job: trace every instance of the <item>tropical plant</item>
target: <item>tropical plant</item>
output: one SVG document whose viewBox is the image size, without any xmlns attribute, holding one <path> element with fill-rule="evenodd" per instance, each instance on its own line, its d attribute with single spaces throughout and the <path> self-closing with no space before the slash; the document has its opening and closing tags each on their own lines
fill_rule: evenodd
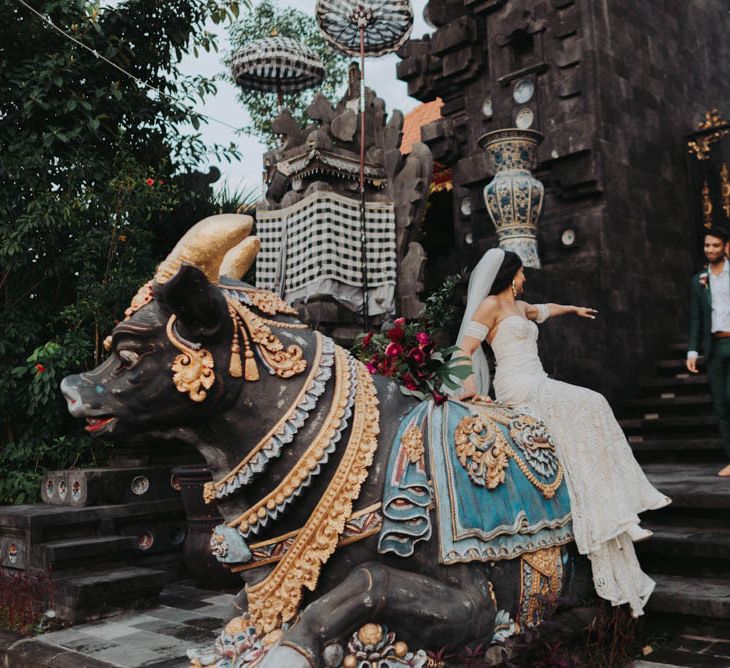
<svg viewBox="0 0 730 668">
<path fill-rule="evenodd" d="M 0 253 L 0 467 L 0 504 L 36 500 L 41 470 L 94 461 L 100 456 L 68 416 L 57 386 L 64 374 L 92 367 L 102 355 L 101 343 L 133 294 L 184 230 L 195 222 L 188 205 L 192 193 L 183 176 L 212 153 L 223 159 L 238 157 L 233 147 L 206 146 L 197 130 L 203 118 L 189 110 L 192 103 L 214 90 L 213 83 L 200 77 L 183 77 L 177 66 L 187 50 L 215 48 L 213 36 L 205 30 L 206 22 L 229 19 L 238 14 L 240 2 L 209 0 L 168 0 L 164 3 L 129 0 L 107 7 L 81 0 L 37 0 L 32 4 L 40 16 L 19 3 L 12 3 L 5 13 L 0 44 Z M 208 182 L 194 196 L 205 203 L 206 215 L 215 211 Z M 100 57 L 108 59 L 133 75 L 128 77 Z"/>
<path fill-rule="evenodd" d="M 300 93 L 283 96 L 283 104 L 301 125 L 308 123 L 305 111 L 317 91 L 332 99 L 342 93 L 343 84 L 347 81 L 349 59 L 333 50 L 320 34 L 315 18 L 310 14 L 291 8 L 281 9 L 274 0 L 261 0 L 252 11 L 243 15 L 229 27 L 231 53 L 226 56 L 226 64 L 230 66 L 233 54 L 239 49 L 255 40 L 268 37 L 274 34 L 295 39 L 311 49 L 322 59 L 326 73 L 323 82 L 315 89 Z M 238 94 L 238 99 L 250 116 L 251 124 L 244 129 L 246 133 L 259 138 L 270 147 L 276 144 L 276 135 L 270 129 L 277 103 L 277 94 L 242 89 Z"/>
</svg>

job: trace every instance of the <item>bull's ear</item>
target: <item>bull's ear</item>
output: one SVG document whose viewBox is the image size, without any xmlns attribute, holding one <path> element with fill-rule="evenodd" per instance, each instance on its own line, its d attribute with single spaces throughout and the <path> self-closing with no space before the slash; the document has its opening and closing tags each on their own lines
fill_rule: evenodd
<svg viewBox="0 0 730 668">
<path fill-rule="evenodd" d="M 195 342 L 204 341 L 218 341 L 230 334 L 230 319 L 225 299 L 219 288 L 210 282 L 202 271 L 191 265 L 183 264 L 175 275 L 163 284 L 155 284 L 153 289 L 156 296 L 169 310 L 177 316 L 181 333 L 185 337 Z"/>
</svg>

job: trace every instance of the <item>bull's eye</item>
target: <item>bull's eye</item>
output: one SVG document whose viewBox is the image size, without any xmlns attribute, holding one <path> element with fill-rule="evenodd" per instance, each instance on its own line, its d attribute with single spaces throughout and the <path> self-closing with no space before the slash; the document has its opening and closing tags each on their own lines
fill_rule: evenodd
<svg viewBox="0 0 730 668">
<path fill-rule="evenodd" d="M 134 366 L 140 359 L 140 355 L 136 352 L 129 350 L 123 349 L 117 351 L 118 357 L 122 360 L 123 364 L 126 368 L 130 368 Z"/>
</svg>

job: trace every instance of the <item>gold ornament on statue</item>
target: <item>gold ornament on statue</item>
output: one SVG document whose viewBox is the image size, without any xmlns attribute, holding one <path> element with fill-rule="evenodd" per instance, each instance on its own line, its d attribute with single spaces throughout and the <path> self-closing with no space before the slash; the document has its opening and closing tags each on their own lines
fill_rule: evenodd
<svg viewBox="0 0 730 668">
<path fill-rule="evenodd" d="M 400 440 L 403 446 L 407 457 L 410 463 L 415 464 L 424 456 L 424 447 L 423 438 L 421 430 L 416 424 L 412 424 L 404 433 Z"/>
<path fill-rule="evenodd" d="M 307 364 L 300 346 L 290 345 L 286 349 L 278 337 L 273 334 L 269 328 L 258 315 L 239 302 L 231 300 L 228 301 L 244 325 L 262 358 L 279 378 L 288 378 L 301 373 L 306 369 Z M 247 345 L 245 336 L 243 345 Z"/>
<path fill-rule="evenodd" d="M 367 623 L 360 628 L 357 633 L 358 639 L 365 645 L 374 645 L 381 641 L 383 637 L 383 630 L 381 625 L 373 623 Z"/>
<path fill-rule="evenodd" d="M 203 402 L 207 396 L 207 392 L 212 386 L 215 380 L 214 367 L 214 360 L 212 354 L 198 344 L 185 345 L 175 332 L 174 327 L 176 316 L 172 314 L 167 324 L 167 335 L 170 341 L 182 353 L 177 355 L 172 365 L 173 377 L 173 383 L 180 392 L 187 393 L 193 402 Z"/>
</svg>

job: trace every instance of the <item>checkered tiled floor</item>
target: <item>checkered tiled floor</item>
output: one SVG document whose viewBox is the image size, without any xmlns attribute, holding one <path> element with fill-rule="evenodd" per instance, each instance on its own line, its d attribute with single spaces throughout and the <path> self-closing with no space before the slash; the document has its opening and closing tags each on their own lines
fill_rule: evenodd
<svg viewBox="0 0 730 668">
<path fill-rule="evenodd" d="M 159 607 L 124 614 L 92 623 L 77 625 L 68 629 L 39 636 L 36 641 L 76 651 L 83 655 L 123 668 L 176 668 L 188 667 L 190 663 L 186 656 L 186 649 L 196 647 L 207 647 L 213 644 L 218 632 L 222 627 L 234 595 L 204 590 L 180 584 L 174 584 L 167 587 L 161 594 Z"/>
</svg>

